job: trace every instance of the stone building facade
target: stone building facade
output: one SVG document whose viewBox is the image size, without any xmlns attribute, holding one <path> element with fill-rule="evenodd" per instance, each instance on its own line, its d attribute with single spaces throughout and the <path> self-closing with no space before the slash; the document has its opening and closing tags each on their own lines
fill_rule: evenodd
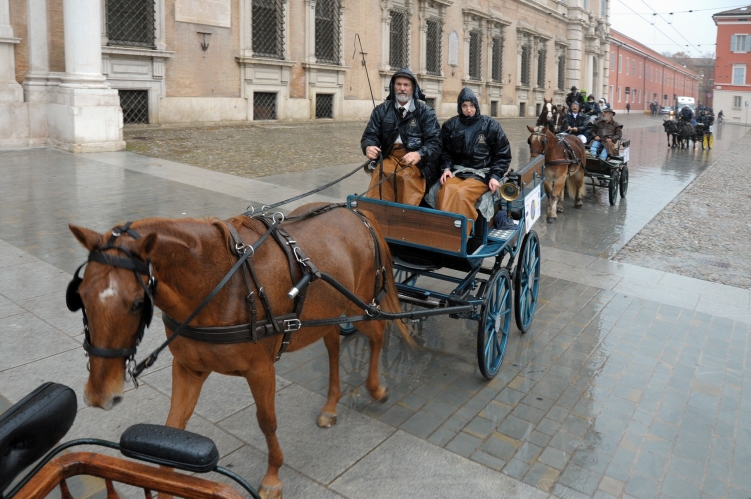
<svg viewBox="0 0 751 499">
<path fill-rule="evenodd" d="M 385 98 L 390 77 L 397 68 L 408 65 L 417 75 L 430 103 L 441 117 L 455 114 L 457 93 L 466 85 L 477 93 L 483 112 L 497 117 L 536 116 L 545 97 L 562 103 L 571 85 L 605 96 L 608 84 L 609 45 L 608 0 L 70 0 L 0 0 L 0 113 L 7 109 L 13 117 L 0 121 L 0 145 L 50 144 L 76 151 L 122 148 L 122 122 L 174 123 L 218 121 L 344 119 L 367 117 L 372 109 L 371 88 L 376 102 Z"/>
</svg>

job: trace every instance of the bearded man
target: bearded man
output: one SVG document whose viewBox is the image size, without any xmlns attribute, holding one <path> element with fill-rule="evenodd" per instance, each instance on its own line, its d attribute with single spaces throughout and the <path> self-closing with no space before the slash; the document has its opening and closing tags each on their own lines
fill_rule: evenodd
<svg viewBox="0 0 751 499">
<path fill-rule="evenodd" d="M 374 109 L 361 140 L 361 147 L 365 155 L 372 160 L 378 159 L 380 153 L 383 157 L 383 163 L 378 165 L 372 174 L 369 190 L 366 196 L 416 206 L 420 204 L 428 187 L 436 181 L 439 175 L 437 161 L 441 152 L 440 130 L 434 111 L 424 102 L 425 98 L 413 73 L 408 68 L 402 68 L 392 76 L 389 87 L 389 94 L 386 100 Z"/>
</svg>

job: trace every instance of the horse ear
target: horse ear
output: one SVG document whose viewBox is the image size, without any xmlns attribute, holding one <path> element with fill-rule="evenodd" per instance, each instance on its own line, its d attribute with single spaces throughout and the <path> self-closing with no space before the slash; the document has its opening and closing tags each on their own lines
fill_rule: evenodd
<svg viewBox="0 0 751 499">
<path fill-rule="evenodd" d="M 152 233 L 146 236 L 145 236 L 138 240 L 137 248 L 137 252 L 143 257 L 147 257 L 153 250 L 156 244 L 158 237 L 157 233 Z"/>
<path fill-rule="evenodd" d="M 69 224 L 69 229 L 75 237 L 87 250 L 92 251 L 102 246 L 104 239 L 102 235 L 92 230 L 85 228 L 76 226 L 72 224 Z"/>
<path fill-rule="evenodd" d="M 534 129 L 531 126 L 527 125 L 527 129 L 528 129 L 530 133 L 534 133 Z"/>
</svg>

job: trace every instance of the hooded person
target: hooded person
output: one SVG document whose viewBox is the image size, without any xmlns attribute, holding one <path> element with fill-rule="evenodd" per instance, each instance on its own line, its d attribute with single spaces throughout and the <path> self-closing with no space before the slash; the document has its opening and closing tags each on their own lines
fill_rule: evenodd
<svg viewBox="0 0 751 499">
<path fill-rule="evenodd" d="M 595 100 L 595 96 L 590 94 L 587 99 L 587 103 L 581 108 L 582 113 L 589 117 L 599 117 L 603 111 L 600 106 Z"/>
<path fill-rule="evenodd" d="M 478 217 L 478 209 L 487 220 L 492 219 L 494 209 L 493 196 L 497 193 L 511 162 L 510 144 L 503 130 L 495 119 L 481 114 L 478 100 L 472 90 L 466 87 L 461 90 L 457 102 L 457 115 L 446 121 L 441 128 L 441 140 L 443 148 L 440 161 L 443 172 L 440 178 L 440 189 L 437 194 L 435 205 L 437 209 L 464 215 L 470 220 L 475 221 Z"/>
<path fill-rule="evenodd" d="M 385 101 L 376 107 L 373 111 L 361 139 L 361 148 L 368 158 L 375 160 L 382 154 L 383 160 L 373 171 L 369 188 L 366 196 L 404 204 L 419 205 L 424 197 L 427 187 L 438 179 L 438 167 L 436 163 L 441 153 L 440 130 L 434 111 L 424 102 L 425 98 L 413 73 L 408 68 L 402 68 L 392 76 L 389 86 L 389 93 Z"/>
</svg>

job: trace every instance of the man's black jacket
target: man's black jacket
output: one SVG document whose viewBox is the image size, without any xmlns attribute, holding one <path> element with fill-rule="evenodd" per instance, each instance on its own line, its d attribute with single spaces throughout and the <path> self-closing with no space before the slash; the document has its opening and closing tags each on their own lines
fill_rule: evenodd
<svg viewBox="0 0 751 499">
<path fill-rule="evenodd" d="M 495 119 L 480 114 L 480 108 L 477 99 L 471 89 L 465 88 L 460 92 L 457 104 L 458 115 L 451 118 L 444 123 L 441 129 L 441 138 L 443 149 L 441 156 L 441 165 L 443 170 L 459 167 L 471 168 L 476 170 L 489 168 L 488 174 L 484 176 L 480 173 L 462 172 L 457 175 L 461 178 L 467 178 L 471 177 L 488 183 L 491 177 L 502 183 L 502 178 L 510 166 L 511 159 L 510 144 L 503 130 Z M 471 101 L 475 107 L 476 111 L 475 116 L 469 117 L 462 116 L 461 106 L 464 101 Z"/>
<path fill-rule="evenodd" d="M 567 94 L 566 101 L 567 106 L 570 107 L 573 102 L 575 102 L 579 103 L 581 109 L 585 102 L 583 97 L 581 93 L 577 91 L 578 92 L 571 92 Z"/>
<path fill-rule="evenodd" d="M 403 145 L 408 152 L 418 151 L 422 159 L 417 166 L 424 177 L 428 186 L 437 181 L 440 175 L 437 163 L 441 152 L 440 129 L 434 112 L 424 101 L 424 97 L 415 77 L 409 69 L 403 67 L 392 76 L 389 88 L 390 92 L 386 100 L 374 109 L 361 139 L 361 147 L 364 154 L 367 146 L 376 146 L 380 148 L 384 158 L 390 154 L 397 137 L 401 137 Z M 394 82 L 397 77 L 411 78 L 414 87 L 412 101 L 415 107 L 414 111 L 409 111 L 403 119 L 398 116 L 396 106 L 396 94 L 394 88 Z"/>
<path fill-rule="evenodd" d="M 689 122 L 694 118 L 694 114 L 693 112 L 690 108 L 684 107 L 680 112 L 680 116 L 682 120 Z"/>
<path fill-rule="evenodd" d="M 569 112 L 564 117 L 563 123 L 564 121 L 563 131 L 567 131 L 567 127 L 578 128 L 577 134 L 582 134 L 586 135 L 588 130 L 589 125 L 588 118 L 580 111 L 576 117 L 574 117 L 573 113 Z"/>
</svg>

